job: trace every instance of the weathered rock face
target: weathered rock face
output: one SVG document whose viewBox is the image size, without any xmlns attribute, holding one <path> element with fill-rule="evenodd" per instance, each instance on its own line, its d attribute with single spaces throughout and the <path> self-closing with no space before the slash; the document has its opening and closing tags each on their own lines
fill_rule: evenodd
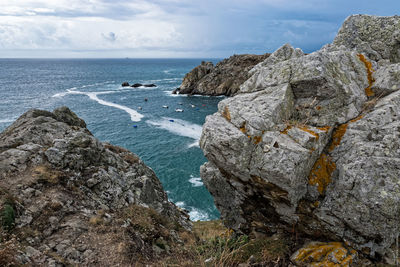
<svg viewBox="0 0 400 267">
<path fill-rule="evenodd" d="M 387 60 L 393 63 L 400 63 L 400 16 L 383 17 L 364 15 L 352 15 L 345 20 L 336 37 L 330 47 L 336 49 L 343 46 L 347 49 L 354 50 L 364 54 L 372 60 L 376 61 Z"/>
<path fill-rule="evenodd" d="M 396 35 L 389 36 L 386 32 L 393 32 L 393 25 L 399 25 L 400 17 L 383 18 L 371 16 L 352 16 L 346 20 L 333 45 L 307 55 L 289 45 L 284 45 L 263 62 L 254 67 L 250 72 L 252 76 L 240 86 L 238 94 L 219 103 L 218 112 L 206 118 L 200 143 L 209 162 L 201 167 L 201 175 L 205 185 L 214 197 L 216 205 L 228 227 L 245 233 L 270 234 L 282 229 L 306 234 L 316 240 L 344 241 L 351 247 L 369 255 L 391 255 L 400 223 L 400 209 L 398 203 L 400 199 L 400 120 L 399 97 L 400 72 L 397 64 L 379 64 L 370 58 L 358 45 L 373 40 L 378 33 L 355 29 L 354 35 L 344 34 L 349 25 L 358 25 L 360 19 L 369 23 L 371 29 L 383 27 L 380 35 L 388 38 L 379 51 L 380 59 L 388 59 L 392 62 L 396 61 Z"/>
<path fill-rule="evenodd" d="M 132 226 L 136 217 L 141 217 L 146 210 L 154 211 L 154 216 L 163 217 L 181 227 L 190 228 L 190 222 L 187 215 L 169 202 L 160 182 L 153 171 L 149 168 L 134 154 L 122 148 L 100 142 L 85 128 L 85 122 L 65 107 L 51 111 L 31 110 L 24 114 L 0 135 L 0 205 L 3 216 L 6 207 L 11 205 L 15 215 L 15 223 L 13 233 L 18 237 L 20 246 L 20 263 L 53 265 L 62 260 L 64 264 L 94 264 L 105 265 L 128 264 L 131 260 L 125 255 L 138 254 L 145 258 L 150 257 L 153 245 L 151 240 Z M 148 229 L 156 228 L 147 217 Z M 100 234 L 99 230 L 99 226 L 103 227 Z M 35 251 L 29 255 L 28 250 Z M 147 235 L 152 230 L 146 230 Z"/>
<path fill-rule="evenodd" d="M 211 62 L 204 62 L 195 68 L 185 76 L 179 90 L 179 94 L 221 95 L 231 96 L 237 93 L 241 84 L 250 77 L 249 76 L 248 72 L 255 65 L 262 61 L 269 56 L 269 54 L 261 55 L 245 55 L 235 55 L 218 63 L 214 67 Z"/>
</svg>

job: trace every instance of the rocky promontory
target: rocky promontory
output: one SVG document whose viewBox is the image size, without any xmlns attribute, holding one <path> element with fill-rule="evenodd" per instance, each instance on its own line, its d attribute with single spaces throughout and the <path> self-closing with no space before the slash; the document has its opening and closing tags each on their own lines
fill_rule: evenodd
<svg viewBox="0 0 400 267">
<path fill-rule="evenodd" d="M 174 91 L 174 93 L 187 94 L 209 95 L 214 96 L 222 95 L 231 96 L 235 95 L 238 91 L 240 85 L 250 77 L 248 71 L 254 67 L 255 65 L 264 60 L 269 56 L 269 54 L 259 55 L 253 55 L 246 54 L 242 55 L 234 55 L 218 63 L 214 66 L 212 62 L 202 62 L 199 66 L 195 67 L 192 71 L 186 74 L 180 87 Z"/>
<path fill-rule="evenodd" d="M 179 231 L 190 230 L 191 224 L 187 214 L 169 202 L 160 182 L 153 171 L 142 162 L 138 156 L 123 148 L 100 142 L 88 130 L 85 123 L 66 107 L 62 107 L 51 112 L 40 110 L 30 110 L 23 115 L 0 135 L 0 218 L 1 225 L 0 266 L 69 266 L 75 265 L 108 266 L 128 266 L 155 261 L 159 255 L 172 252 L 174 246 L 179 247 L 182 242 L 179 236 Z"/>
<path fill-rule="evenodd" d="M 253 68 L 235 96 L 219 102 L 217 113 L 207 117 L 203 130 L 200 145 L 209 161 L 201 167 L 201 175 L 205 185 L 212 194 L 226 226 L 236 231 L 256 237 L 273 235 L 286 232 L 313 242 L 305 244 L 292 258 L 293 263 L 310 266 L 348 266 L 359 258 L 383 259 L 392 265 L 397 261 L 398 249 L 396 242 L 399 236 L 400 210 L 400 16 L 382 17 L 362 15 L 354 15 L 346 19 L 333 42 L 320 50 L 307 55 L 287 43 Z"/>
</svg>

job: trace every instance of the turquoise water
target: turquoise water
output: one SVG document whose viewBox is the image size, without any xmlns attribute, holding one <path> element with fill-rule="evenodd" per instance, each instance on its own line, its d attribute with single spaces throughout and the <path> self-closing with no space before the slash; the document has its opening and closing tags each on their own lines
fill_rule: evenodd
<svg viewBox="0 0 400 267">
<path fill-rule="evenodd" d="M 200 63 L 202 59 L 0 59 L 0 131 L 3 130 L 28 109 L 35 108 L 50 110 L 63 105 L 70 107 L 77 115 L 85 120 L 90 131 L 101 140 L 124 147 L 139 155 L 145 163 L 153 169 L 161 181 L 171 201 L 188 210 L 193 220 L 206 220 L 218 218 L 219 214 L 214 205 L 212 198 L 200 180 L 199 168 L 206 160 L 197 144 L 201 134 L 201 128 L 206 116 L 217 111 L 217 104 L 223 98 L 217 97 L 185 96 L 176 96 L 171 94 L 172 90 L 179 86 L 185 74 Z M 150 88 L 140 88 L 120 87 L 123 81 L 134 83 L 154 83 L 158 87 Z M 176 108 L 183 109 L 183 112 L 175 112 Z"/>
</svg>

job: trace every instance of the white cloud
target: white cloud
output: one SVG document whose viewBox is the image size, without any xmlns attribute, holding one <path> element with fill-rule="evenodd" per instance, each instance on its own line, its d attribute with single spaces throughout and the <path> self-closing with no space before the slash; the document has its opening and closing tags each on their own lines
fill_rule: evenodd
<svg viewBox="0 0 400 267">
<path fill-rule="evenodd" d="M 11 56 L 19 51 L 31 51 L 33 56 L 38 51 L 60 51 L 65 54 L 82 52 L 81 56 L 101 50 L 101 56 L 124 53 L 128 56 L 150 55 L 155 57 L 167 55 L 176 56 L 227 56 L 234 53 L 256 53 L 271 52 L 283 43 L 290 42 L 309 51 L 333 39 L 332 33 L 338 29 L 342 20 L 348 15 L 346 8 L 353 11 L 358 1 L 330 0 L 323 1 L 317 0 L 208 0 L 197 1 L 186 0 L 0 0 L 0 57 L 7 53 Z M 336 2 L 343 2 L 340 6 Z"/>
</svg>

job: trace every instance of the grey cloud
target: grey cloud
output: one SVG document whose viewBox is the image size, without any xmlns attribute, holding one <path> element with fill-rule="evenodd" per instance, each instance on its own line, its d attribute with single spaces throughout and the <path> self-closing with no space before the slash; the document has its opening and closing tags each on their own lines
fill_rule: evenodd
<svg viewBox="0 0 400 267">
<path fill-rule="evenodd" d="M 104 34 L 104 33 L 101 34 L 103 38 L 107 40 L 107 41 L 114 42 L 117 38 L 116 34 L 113 32 L 109 32 L 108 34 Z"/>
</svg>

